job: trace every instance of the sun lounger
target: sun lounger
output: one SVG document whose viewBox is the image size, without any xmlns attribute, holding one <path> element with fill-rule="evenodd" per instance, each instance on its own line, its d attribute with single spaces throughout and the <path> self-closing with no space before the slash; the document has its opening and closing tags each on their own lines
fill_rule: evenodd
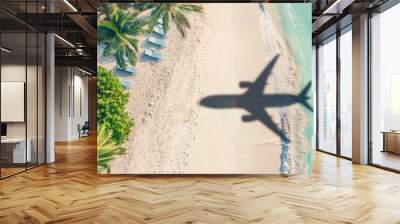
<svg viewBox="0 0 400 224">
<path fill-rule="evenodd" d="M 110 57 L 105 57 L 101 55 L 97 56 L 97 62 L 101 65 L 103 65 L 113 62 L 114 58 Z"/>
<path fill-rule="evenodd" d="M 99 44 L 101 45 L 97 45 L 97 62 L 102 65 L 107 64 L 113 61 L 113 57 L 107 56 L 107 57 L 103 55 L 103 52 L 105 48 L 105 45 L 103 44 Z"/>
<path fill-rule="evenodd" d="M 131 89 L 131 82 L 132 81 L 128 80 L 121 79 L 121 83 L 123 86 L 125 90 Z"/>
<path fill-rule="evenodd" d="M 118 71 L 129 74 L 130 75 L 135 75 L 136 73 L 136 69 L 135 67 L 131 67 L 121 68 L 117 66 L 114 68 Z"/>
<path fill-rule="evenodd" d="M 157 27 L 156 25 L 153 29 L 153 33 L 154 32 L 159 35 L 162 36 L 166 35 L 165 34 L 164 30 L 163 29 L 161 25 L 161 27 L 157 25 Z"/>
<path fill-rule="evenodd" d="M 146 49 L 144 52 L 145 55 L 151 58 L 156 60 L 160 60 L 162 57 L 162 55 L 154 49 Z"/>
<path fill-rule="evenodd" d="M 165 44 L 163 40 L 153 37 L 149 37 L 148 40 L 148 42 L 161 48 L 165 47 Z"/>
</svg>

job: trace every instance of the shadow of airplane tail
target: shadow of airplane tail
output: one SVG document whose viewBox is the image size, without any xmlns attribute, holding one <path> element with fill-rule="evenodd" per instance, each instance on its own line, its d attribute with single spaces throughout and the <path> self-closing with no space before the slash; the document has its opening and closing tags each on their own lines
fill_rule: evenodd
<svg viewBox="0 0 400 224">
<path fill-rule="evenodd" d="M 311 97 L 307 96 L 309 91 L 311 87 L 311 82 L 309 82 L 303 89 L 298 96 L 299 102 L 305 107 L 312 112 L 313 112 L 313 107 L 307 102 L 309 98 Z"/>
</svg>

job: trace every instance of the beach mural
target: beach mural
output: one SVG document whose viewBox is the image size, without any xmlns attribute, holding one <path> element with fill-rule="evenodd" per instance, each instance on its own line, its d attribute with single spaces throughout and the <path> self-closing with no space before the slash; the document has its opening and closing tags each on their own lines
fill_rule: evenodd
<svg viewBox="0 0 400 224">
<path fill-rule="evenodd" d="M 98 173 L 107 174 L 280 174 L 285 175 L 310 174 L 312 158 L 313 100 L 311 78 L 311 4 L 225 3 L 206 3 L 202 4 L 182 3 L 98 3 L 98 58 L 97 81 L 98 151 L 97 155 Z"/>
</svg>

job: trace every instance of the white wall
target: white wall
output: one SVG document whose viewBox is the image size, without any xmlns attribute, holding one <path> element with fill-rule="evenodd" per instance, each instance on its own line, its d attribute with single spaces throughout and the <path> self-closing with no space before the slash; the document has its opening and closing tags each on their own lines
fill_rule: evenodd
<svg viewBox="0 0 400 224">
<path fill-rule="evenodd" d="M 81 72 L 75 68 L 69 67 L 56 67 L 56 80 L 55 84 L 56 88 L 55 95 L 55 125 L 56 129 L 55 136 L 55 141 L 67 141 L 79 138 L 78 125 L 83 125 L 88 119 L 88 78 Z"/>
<path fill-rule="evenodd" d="M 65 67 L 56 67 L 55 70 L 55 141 L 67 141 L 69 137 L 68 138 L 69 128 L 68 120 L 69 114 L 69 102 L 68 104 L 69 98 L 68 94 L 69 90 L 70 80 L 69 72 L 69 68 Z"/>
<path fill-rule="evenodd" d="M 45 138 L 44 140 L 45 133 L 44 102 L 45 98 L 44 93 L 44 84 L 43 80 L 44 76 L 41 66 L 36 66 L 14 63 L 4 63 L 1 67 L 2 82 L 24 82 L 26 85 L 26 100 L 24 94 L 24 89 L 17 90 L 22 94 L 22 105 L 18 108 L 6 107 L 3 105 L 2 109 L 2 114 L 7 113 L 21 113 L 22 119 L 21 121 L 13 122 L 3 122 L 7 124 L 7 137 L 12 138 L 24 138 L 25 134 L 29 140 L 32 158 L 31 162 L 36 162 L 37 158 L 39 163 L 44 163 L 45 155 Z M 8 98 L 7 94 L 11 92 L 3 92 L 6 90 L 2 88 L 2 99 Z M 26 121 L 24 115 L 26 111 Z M 19 112 L 14 110 L 20 110 Z"/>
<path fill-rule="evenodd" d="M 22 82 L 26 83 L 25 77 L 26 75 L 26 69 L 29 71 L 33 69 L 33 67 L 29 66 L 26 68 L 25 64 L 21 65 L 22 64 L 3 64 L 1 68 L 1 82 Z M 25 122 L 7 122 L 7 133 L 8 137 L 25 137 L 25 126 L 26 126 Z M 35 100 L 32 98 L 36 99 L 36 88 L 33 92 L 27 91 L 27 98 L 28 96 L 27 102 L 28 104 Z M 28 122 L 35 121 L 35 124 L 37 119 L 36 114 L 28 113 L 27 116 Z M 28 128 L 37 128 L 33 127 L 33 124 L 28 124 Z M 7 108 L 0 108 L 3 110 L 7 110 Z M 28 132 L 28 137 L 30 137 L 29 134 Z M 30 88 L 26 90 L 31 90 Z M 36 102 L 34 106 L 36 107 Z M 36 82 L 33 84 L 36 85 Z M 24 110 L 24 108 L 21 109 Z"/>
</svg>

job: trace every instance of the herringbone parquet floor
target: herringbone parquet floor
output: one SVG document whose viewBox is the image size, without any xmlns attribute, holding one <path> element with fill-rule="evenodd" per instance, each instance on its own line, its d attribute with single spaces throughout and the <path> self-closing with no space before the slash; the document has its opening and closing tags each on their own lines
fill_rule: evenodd
<svg viewBox="0 0 400 224">
<path fill-rule="evenodd" d="M 400 175 L 381 170 L 373 167 L 353 165 L 348 161 L 320 153 L 315 153 L 314 172 L 311 178 L 295 177 L 285 178 L 278 176 L 156 176 L 97 176 L 95 167 L 96 153 L 94 138 L 87 138 L 81 141 L 57 145 L 57 163 L 40 167 L 7 179 L 0 181 L 0 223 L 164 223 L 295 223 L 400 223 Z"/>
</svg>

